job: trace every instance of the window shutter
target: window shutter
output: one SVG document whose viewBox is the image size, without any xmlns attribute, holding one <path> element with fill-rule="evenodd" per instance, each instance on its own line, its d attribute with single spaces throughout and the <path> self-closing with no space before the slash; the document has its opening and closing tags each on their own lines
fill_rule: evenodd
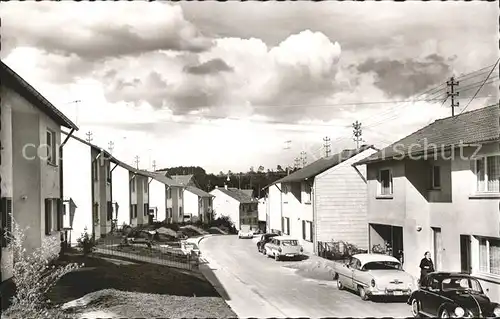
<svg viewBox="0 0 500 319">
<path fill-rule="evenodd" d="M 284 217 L 282 217 L 281 222 L 281 228 L 284 233 Z"/>
<path fill-rule="evenodd" d="M 45 233 L 46 235 L 50 235 L 51 233 L 51 204 L 50 199 L 45 199 Z"/>
<path fill-rule="evenodd" d="M 305 241 L 306 237 L 306 223 L 303 219 L 302 224 L 302 233 L 303 235 L 302 237 Z"/>
<path fill-rule="evenodd" d="M 133 204 L 131 204 L 130 207 L 129 216 L 130 214 L 130 224 L 133 218 Z"/>
<path fill-rule="evenodd" d="M 310 236 L 309 240 L 312 241 L 313 241 L 313 222 L 311 222 L 309 223 L 310 231 Z"/>
<path fill-rule="evenodd" d="M 287 233 L 289 236 L 290 232 L 290 218 L 287 218 Z"/>
<path fill-rule="evenodd" d="M 60 198 L 57 198 L 57 229 L 58 231 L 62 230 L 63 226 L 63 204 Z"/>
</svg>

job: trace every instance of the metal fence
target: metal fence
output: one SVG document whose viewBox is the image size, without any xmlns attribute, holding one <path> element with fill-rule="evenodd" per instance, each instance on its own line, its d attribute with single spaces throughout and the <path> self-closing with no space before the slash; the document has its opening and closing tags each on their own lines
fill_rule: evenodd
<svg viewBox="0 0 500 319">
<path fill-rule="evenodd" d="M 94 253 L 96 253 L 112 257 L 118 257 L 150 263 L 156 264 L 193 271 L 199 271 L 200 256 L 192 250 L 191 252 L 180 250 L 180 242 L 175 242 L 165 243 L 146 240 L 129 242 L 118 241 L 115 239 L 105 239 L 103 238 L 99 240 L 98 244 L 95 248 Z"/>
</svg>

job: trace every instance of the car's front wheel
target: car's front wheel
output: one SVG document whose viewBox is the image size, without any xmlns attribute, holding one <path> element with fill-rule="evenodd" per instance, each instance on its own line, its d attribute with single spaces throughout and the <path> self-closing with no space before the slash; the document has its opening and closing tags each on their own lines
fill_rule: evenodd
<svg viewBox="0 0 500 319">
<path fill-rule="evenodd" d="M 442 318 L 450 318 L 449 312 L 445 309 L 444 308 L 441 312 L 439 317 Z"/>
<path fill-rule="evenodd" d="M 358 288 L 359 295 L 361 299 L 361 300 L 365 301 L 369 299 L 367 293 L 366 295 L 366 291 L 364 287 L 360 286 Z"/>
<path fill-rule="evenodd" d="M 420 315 L 420 304 L 418 300 L 417 299 L 413 299 L 411 303 L 411 311 L 414 318 L 418 318 Z"/>
<path fill-rule="evenodd" d="M 343 290 L 344 288 L 343 284 L 341 283 L 340 278 L 337 278 L 337 286 L 339 290 Z"/>
</svg>

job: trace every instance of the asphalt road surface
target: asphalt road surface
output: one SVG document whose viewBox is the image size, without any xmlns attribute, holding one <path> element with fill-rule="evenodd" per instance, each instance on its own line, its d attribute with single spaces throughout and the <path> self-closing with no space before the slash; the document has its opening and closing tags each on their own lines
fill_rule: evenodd
<svg viewBox="0 0 500 319">
<path fill-rule="evenodd" d="M 201 269 L 208 278 L 225 296 L 229 304 L 239 317 L 308 317 L 312 318 L 327 317 L 411 317 L 410 306 L 403 301 L 363 301 L 354 293 L 346 291 L 339 291 L 335 281 L 323 281 L 304 278 L 295 273 L 295 270 L 285 267 L 286 262 L 278 262 L 257 252 L 255 242 L 249 239 L 239 239 L 235 236 L 214 236 L 201 240 L 200 249 L 208 264 Z"/>
</svg>

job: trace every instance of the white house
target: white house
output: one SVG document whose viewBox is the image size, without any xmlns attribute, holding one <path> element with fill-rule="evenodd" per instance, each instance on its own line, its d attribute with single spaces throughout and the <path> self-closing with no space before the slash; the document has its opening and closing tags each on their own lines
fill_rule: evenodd
<svg viewBox="0 0 500 319">
<path fill-rule="evenodd" d="M 217 218 L 224 216 L 229 217 L 237 230 L 241 229 L 241 225 L 249 225 L 253 228 L 258 228 L 258 200 L 249 195 L 254 190 L 242 190 L 234 188 L 227 188 L 227 184 L 224 188 L 215 187 L 217 188 L 209 193 L 214 196 L 213 203 L 214 217 Z"/>
<path fill-rule="evenodd" d="M 367 201 L 366 166 L 353 167 L 355 162 L 372 154 L 377 151 L 373 146 L 363 146 L 358 149 L 352 150 L 345 150 L 337 154 L 320 159 L 289 175 L 273 183 L 269 187 L 267 207 L 268 211 L 269 231 L 277 231 L 298 239 L 306 252 L 317 253 L 318 246 L 325 242 L 341 240 L 355 245 L 362 249 L 368 249 L 367 216 Z"/>
<path fill-rule="evenodd" d="M 169 189 L 174 188 L 180 188 L 180 185 L 172 179 L 166 176 L 161 173 L 155 172 L 150 175 L 149 193 L 150 213 L 153 217 L 153 221 L 162 222 L 172 222 L 169 220 L 173 217 L 170 215 L 169 204 Z"/>
<path fill-rule="evenodd" d="M 208 217 L 211 212 L 212 206 L 212 201 L 213 195 L 210 194 L 196 187 L 192 186 L 188 186 L 184 188 L 184 197 L 183 195 L 184 203 L 184 216 L 189 215 L 193 222 L 197 221 L 208 222 Z"/>
</svg>

